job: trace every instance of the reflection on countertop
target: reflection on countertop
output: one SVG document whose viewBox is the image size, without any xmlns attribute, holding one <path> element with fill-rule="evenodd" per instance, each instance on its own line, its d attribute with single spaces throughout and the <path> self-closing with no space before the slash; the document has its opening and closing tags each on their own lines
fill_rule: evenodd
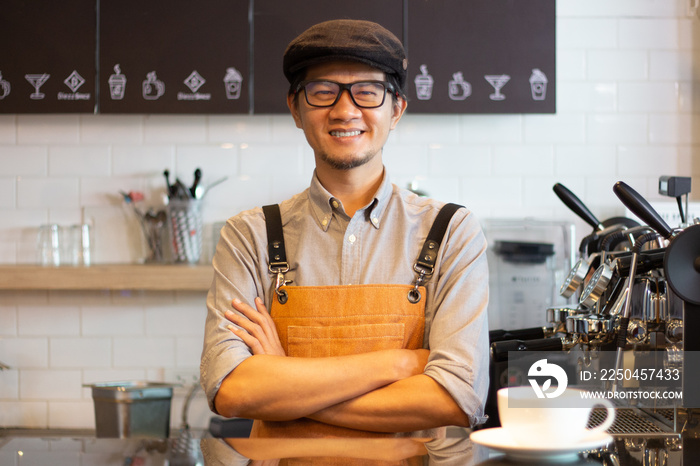
<svg viewBox="0 0 700 466">
<path fill-rule="evenodd" d="M 63 429 L 0 429 L 0 465 L 21 466 L 28 464 L 65 466 L 112 465 L 192 465 L 274 465 L 291 464 L 290 458 L 309 464 L 378 465 L 503 466 L 517 464 L 554 464 L 546 456 L 534 462 L 520 462 L 469 440 L 470 431 L 463 429 L 449 429 L 445 438 L 433 439 L 410 438 L 374 439 L 353 438 L 307 439 L 276 439 L 214 438 L 209 431 L 191 431 L 192 439 L 184 443 L 176 437 L 168 439 L 126 439 L 96 438 L 94 431 Z M 683 433 L 675 436 L 613 436 L 613 442 L 604 447 L 578 453 L 566 464 L 575 465 L 633 466 L 642 465 L 690 466 L 696 464 L 700 453 L 700 437 L 696 420 L 686 419 Z"/>
<path fill-rule="evenodd" d="M 424 465 L 494 466 L 520 464 L 542 464 L 546 459 L 533 463 L 515 461 L 497 452 L 470 442 L 468 430 L 462 436 L 433 439 L 399 438 L 385 439 L 223 439 L 211 437 L 207 431 L 193 434 L 205 438 L 195 438 L 184 449 L 176 447 L 177 438 L 165 439 L 106 439 L 94 437 L 94 432 L 44 429 L 0 429 L 0 464 L 11 466 L 30 464 L 65 466 L 92 465 L 120 466 L 125 465 L 267 465 L 288 464 L 287 459 L 305 460 L 303 464 Z M 697 464 L 687 458 L 698 458 L 700 441 L 697 437 L 665 438 L 617 438 L 607 447 L 581 453 L 568 464 L 617 466 L 640 465 L 659 465 L 676 466 Z"/>
<path fill-rule="evenodd" d="M 184 440 L 178 437 L 172 437 L 167 439 L 149 438 L 97 438 L 93 429 L 43 429 L 21 428 L 0 428 L 0 466 L 42 465 L 63 466 L 103 465 L 107 466 L 140 465 L 198 466 L 203 464 L 200 448 L 200 436 L 209 435 L 205 432 L 193 432 L 194 439 Z"/>
</svg>

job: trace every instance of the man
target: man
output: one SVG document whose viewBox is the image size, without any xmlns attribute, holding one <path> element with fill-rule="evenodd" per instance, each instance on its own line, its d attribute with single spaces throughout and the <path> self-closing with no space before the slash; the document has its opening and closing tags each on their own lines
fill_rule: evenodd
<svg viewBox="0 0 700 466">
<path fill-rule="evenodd" d="M 488 274 L 483 233 L 473 215 L 464 207 L 456 211 L 435 244 L 425 240 L 443 204 L 392 186 L 382 164 L 382 148 L 406 109 L 405 87 L 407 62 L 401 42 L 377 23 L 338 19 L 313 26 L 291 42 L 285 53 L 283 68 L 290 85 L 287 101 L 293 118 L 314 151 L 316 167 L 309 189 L 280 204 L 281 223 L 275 236 L 275 209 L 251 209 L 230 219 L 222 230 L 213 263 L 216 275 L 207 299 L 208 314 L 200 374 L 212 410 L 222 415 L 256 419 L 255 436 L 344 435 L 409 432 L 451 425 L 472 426 L 485 421 L 483 409 L 488 383 L 488 335 L 486 317 Z M 426 267 L 416 262 L 420 255 L 434 259 Z"/>
</svg>

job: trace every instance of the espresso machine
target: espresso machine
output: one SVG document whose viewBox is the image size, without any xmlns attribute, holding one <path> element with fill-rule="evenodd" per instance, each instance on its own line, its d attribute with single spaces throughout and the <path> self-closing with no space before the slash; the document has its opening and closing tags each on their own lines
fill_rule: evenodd
<svg viewBox="0 0 700 466">
<path fill-rule="evenodd" d="M 615 370 L 620 369 L 629 354 L 651 355 L 666 368 L 679 368 L 681 376 L 682 401 L 671 408 L 656 409 L 652 406 L 627 406 L 617 410 L 616 420 L 609 432 L 625 441 L 630 448 L 647 448 L 638 443 L 652 435 L 665 453 L 681 451 L 686 440 L 697 445 L 696 424 L 700 424 L 700 318 L 700 220 L 687 218 L 687 201 L 690 190 L 690 178 L 664 176 L 659 179 L 659 193 L 678 200 L 681 224 L 671 228 L 639 193 L 621 180 L 612 189 L 622 203 L 644 223 L 619 216 L 600 222 L 575 194 L 559 183 L 554 185 L 554 192 L 569 208 L 594 229 L 580 242 L 578 260 L 560 287 L 560 294 L 574 304 L 543 309 L 543 327 L 491 331 L 491 387 L 487 403 L 488 427 L 498 425 L 495 391 L 511 384 L 518 375 L 507 369 L 509 352 L 545 351 L 567 353 L 579 351 L 592 357 L 603 351 L 615 355 Z M 612 390 L 620 389 L 613 382 Z M 683 196 L 687 200 L 683 209 Z"/>
</svg>

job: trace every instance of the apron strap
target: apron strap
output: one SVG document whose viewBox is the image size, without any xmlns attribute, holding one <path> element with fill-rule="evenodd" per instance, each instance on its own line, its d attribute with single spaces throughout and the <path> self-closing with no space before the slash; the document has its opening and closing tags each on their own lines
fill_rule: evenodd
<svg viewBox="0 0 700 466">
<path fill-rule="evenodd" d="M 437 257 L 437 253 L 441 242 L 445 234 L 450 221 L 455 212 L 463 206 L 452 203 L 448 203 L 443 206 L 437 216 L 432 226 L 424 243 L 413 270 L 419 273 L 424 269 L 426 277 L 432 275 Z"/>
<path fill-rule="evenodd" d="M 454 213 L 463 206 L 452 203 L 447 203 L 442 207 L 434 221 L 414 266 L 414 271 L 418 274 L 414 289 L 409 292 L 409 301 L 417 302 L 422 298 L 418 290 L 419 286 L 432 276 L 437 258 L 438 249 Z M 290 269 L 287 261 L 281 216 L 278 204 L 262 206 L 262 208 L 266 221 L 269 261 L 268 269 L 271 274 L 277 274 L 277 282 L 275 288 L 278 298 L 286 300 L 286 294 L 278 288 L 290 283 L 284 279 L 284 273 Z"/>
<path fill-rule="evenodd" d="M 280 290 L 281 287 L 292 282 L 289 280 L 285 280 L 284 275 L 289 269 L 289 265 L 287 261 L 280 210 L 278 204 L 268 205 L 262 207 L 266 222 L 266 227 L 268 242 L 268 252 L 269 260 L 268 269 L 270 273 L 277 275 L 275 290 L 279 301 L 283 304 L 287 301 L 287 294 L 284 290 Z"/>
<path fill-rule="evenodd" d="M 414 270 L 418 275 L 415 284 L 414 289 L 409 292 L 408 299 L 412 302 L 418 302 L 421 298 L 418 288 L 433 275 L 434 269 L 440 244 L 443 239 L 450 221 L 455 212 L 464 206 L 452 203 L 447 203 L 442 207 L 434 221 L 414 266 Z"/>
<path fill-rule="evenodd" d="M 266 226 L 268 241 L 269 269 L 271 273 L 277 273 L 282 268 L 288 268 L 281 217 L 279 205 L 275 204 L 273 205 L 267 205 L 262 207 L 266 222 Z"/>
</svg>

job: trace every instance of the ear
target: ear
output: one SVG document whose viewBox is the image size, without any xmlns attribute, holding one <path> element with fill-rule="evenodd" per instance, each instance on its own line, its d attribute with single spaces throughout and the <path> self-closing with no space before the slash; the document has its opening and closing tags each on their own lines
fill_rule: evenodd
<svg viewBox="0 0 700 466">
<path fill-rule="evenodd" d="M 392 108 L 391 127 L 392 131 L 396 126 L 404 113 L 407 107 L 407 101 L 399 96 L 395 103 L 394 101 Z"/>
<path fill-rule="evenodd" d="M 296 99 L 294 94 L 287 94 L 287 105 L 290 111 L 295 122 L 297 128 L 303 129 L 302 124 L 301 117 L 298 106 L 298 99 Z"/>
</svg>

